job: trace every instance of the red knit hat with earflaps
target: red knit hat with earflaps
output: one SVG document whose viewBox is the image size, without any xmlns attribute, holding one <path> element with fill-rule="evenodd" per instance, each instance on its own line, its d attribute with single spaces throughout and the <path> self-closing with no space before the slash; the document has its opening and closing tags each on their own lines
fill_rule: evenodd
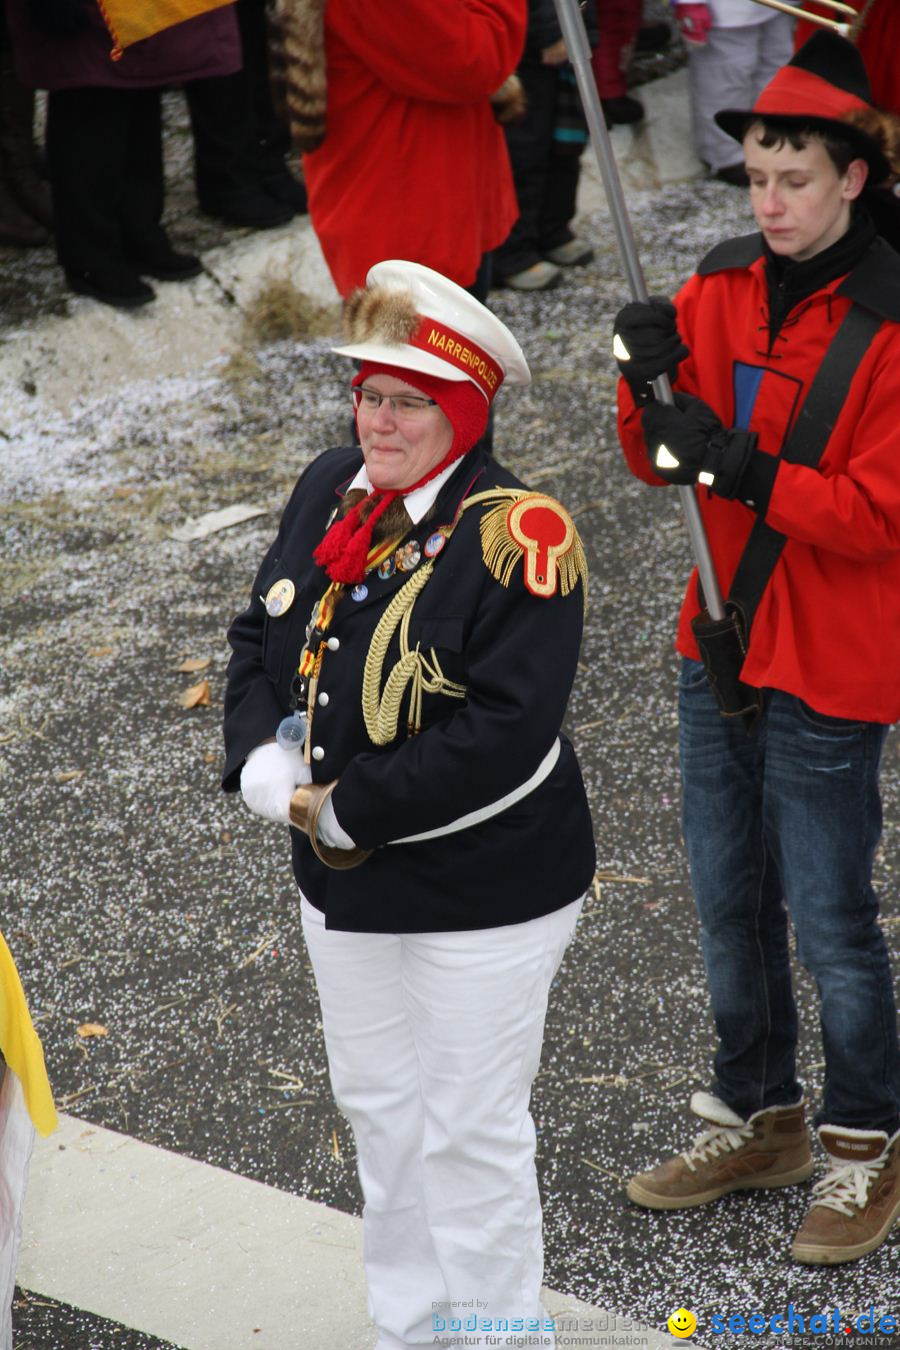
<svg viewBox="0 0 900 1350">
<path fill-rule="evenodd" d="M 454 437 L 449 450 L 440 462 L 412 484 L 405 488 L 380 490 L 374 483 L 371 492 L 342 518 L 333 523 L 313 553 L 314 561 L 323 568 L 332 581 L 352 585 L 363 579 L 375 523 L 392 501 L 422 487 L 472 448 L 484 433 L 487 422 L 489 404 L 479 388 L 469 380 L 450 380 L 385 364 L 364 361 L 352 383 L 354 388 L 373 375 L 386 374 L 399 378 L 426 397 L 434 399 L 454 428 Z M 375 498 L 376 503 L 365 521 L 361 521 L 362 509 Z"/>
</svg>

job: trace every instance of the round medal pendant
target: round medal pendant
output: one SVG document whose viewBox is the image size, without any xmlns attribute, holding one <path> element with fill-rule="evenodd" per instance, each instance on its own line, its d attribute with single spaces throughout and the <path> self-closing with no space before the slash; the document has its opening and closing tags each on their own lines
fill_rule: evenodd
<svg viewBox="0 0 900 1350">
<path fill-rule="evenodd" d="M 426 557 L 431 558 L 439 554 L 445 545 L 446 541 L 444 534 L 440 532 L 436 532 L 427 539 L 424 545 L 423 551 Z"/>
<path fill-rule="evenodd" d="M 267 591 L 264 603 L 267 615 L 271 618 L 275 618 L 287 612 L 293 603 L 296 591 L 294 583 L 288 578 L 284 578 L 275 582 Z"/>
<path fill-rule="evenodd" d="M 409 572 L 415 569 L 421 559 L 421 550 L 417 541 L 411 540 L 396 552 L 397 566 L 404 572 Z"/>
<path fill-rule="evenodd" d="M 392 556 L 383 561 L 377 569 L 377 574 L 380 579 L 385 580 L 390 578 L 394 573 L 396 566 L 395 558 Z"/>
<path fill-rule="evenodd" d="M 352 601 L 361 602 L 368 596 L 368 588 L 364 583 L 359 583 L 352 588 L 351 595 Z"/>
</svg>

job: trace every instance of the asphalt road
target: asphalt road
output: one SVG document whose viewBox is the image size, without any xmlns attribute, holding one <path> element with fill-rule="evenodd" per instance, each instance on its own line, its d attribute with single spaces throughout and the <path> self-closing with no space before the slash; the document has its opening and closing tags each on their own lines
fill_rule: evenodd
<svg viewBox="0 0 900 1350">
<path fill-rule="evenodd" d="M 297 471 L 320 450 L 343 439 L 347 367 L 319 340 L 267 347 L 234 376 L 136 384 L 59 422 L 16 427 L 0 465 L 3 541 L 0 579 L 0 922 L 20 967 L 60 1107 L 102 1125 L 352 1212 L 360 1212 L 351 1135 L 331 1100 L 313 987 L 301 935 L 285 837 L 218 791 L 226 624 L 243 600 Z M 791 1234 L 805 1210 L 805 1189 L 730 1197 L 708 1209 L 660 1216 L 628 1206 L 620 1182 L 638 1167 L 689 1144 L 696 1130 L 685 1106 L 692 1088 L 706 1084 L 713 1035 L 679 830 L 672 636 L 689 553 L 674 494 L 648 491 L 626 474 L 615 441 L 610 324 L 624 291 L 605 218 L 589 220 L 598 257 L 548 296 L 495 295 L 495 308 L 521 338 L 536 377 L 531 390 L 500 396 L 496 454 L 514 470 L 570 506 L 591 563 L 590 616 L 567 724 L 583 764 L 597 832 L 598 879 L 552 997 L 544 1059 L 534 1098 L 546 1224 L 547 1284 L 656 1326 L 681 1304 L 697 1313 L 699 1344 L 739 1347 L 747 1337 L 708 1334 L 712 1313 L 855 1310 L 900 1311 L 899 1232 L 875 1254 L 837 1271 L 793 1266 L 786 1257 Z M 635 220 L 652 290 L 671 292 L 713 241 L 749 227 L 742 195 L 715 183 L 682 187 L 636 204 Z M 154 1342 L 71 1310 L 23 1297 L 16 1307 L 17 1347 L 153 1346 Z M 899 751 L 890 738 L 884 772 L 886 831 L 876 871 L 889 935 L 897 936 Z M 196 543 L 176 542 L 169 531 L 208 510 L 241 501 L 263 506 L 269 514 Z M 822 1078 L 812 983 L 799 971 L 802 1075 L 814 1105 Z M 211 706 L 183 709 L 178 696 L 208 677 Z M 273 1091 L 273 1068 L 296 1076 L 303 1089 Z M 108 1035 L 86 1040 L 75 1031 L 85 1021 L 105 1025 Z M 777 1344 L 823 1345 L 821 1335 L 777 1340 Z M 208 662 L 203 671 L 179 672 L 185 659 Z"/>
</svg>

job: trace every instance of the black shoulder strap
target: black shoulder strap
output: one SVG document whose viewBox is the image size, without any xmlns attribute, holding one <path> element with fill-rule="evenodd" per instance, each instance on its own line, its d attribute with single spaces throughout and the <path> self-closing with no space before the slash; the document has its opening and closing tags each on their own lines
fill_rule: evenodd
<svg viewBox="0 0 900 1350">
<path fill-rule="evenodd" d="M 723 241 L 716 245 L 701 261 L 697 269 L 698 275 L 705 276 L 726 270 L 749 268 L 763 253 L 762 236 L 757 233 Z"/>
<path fill-rule="evenodd" d="M 873 241 L 865 255 L 837 288 L 835 293 L 869 309 L 894 322 L 900 322 L 900 256 L 883 237 L 878 236 Z M 900 217 L 900 200 L 894 197 L 897 211 Z"/>
<path fill-rule="evenodd" d="M 781 459 L 814 468 L 821 459 L 861 360 L 883 321 L 880 315 L 853 303 L 828 348 L 781 453 Z M 754 525 L 735 573 L 728 599 L 742 611 L 748 637 L 756 610 L 787 540 L 787 536 L 770 527 L 760 516 Z"/>
</svg>

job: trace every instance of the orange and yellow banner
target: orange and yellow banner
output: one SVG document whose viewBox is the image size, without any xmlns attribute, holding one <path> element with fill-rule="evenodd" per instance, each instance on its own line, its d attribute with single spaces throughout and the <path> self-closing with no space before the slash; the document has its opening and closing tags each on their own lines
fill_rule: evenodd
<svg viewBox="0 0 900 1350">
<path fill-rule="evenodd" d="M 8 1067 L 20 1081 L 28 1113 L 34 1126 L 43 1137 L 56 1129 L 58 1122 L 45 1066 L 42 1046 L 32 1023 L 21 982 L 12 956 L 4 938 L 0 932 L 0 1048 Z"/>
<path fill-rule="evenodd" d="M 124 48 L 182 22 L 234 2 L 234 0 L 99 0 L 100 9 L 114 41 L 113 58 L 118 59 Z"/>
</svg>

